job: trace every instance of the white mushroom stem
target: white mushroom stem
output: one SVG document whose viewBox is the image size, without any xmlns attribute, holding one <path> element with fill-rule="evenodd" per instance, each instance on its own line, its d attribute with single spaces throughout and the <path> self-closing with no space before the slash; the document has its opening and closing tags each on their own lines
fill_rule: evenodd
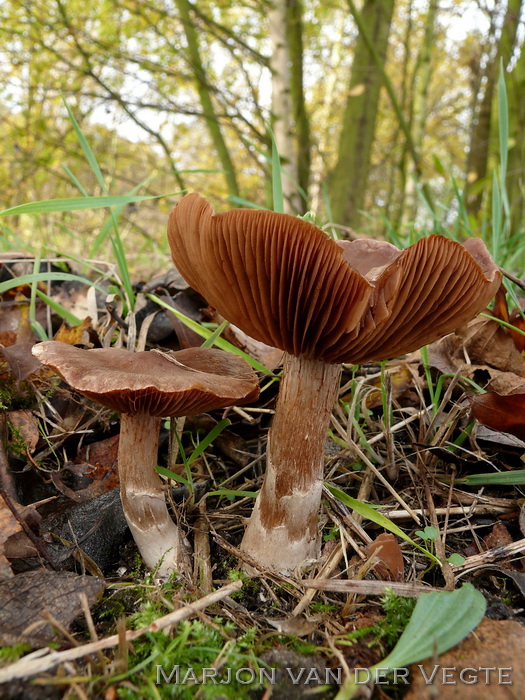
<svg viewBox="0 0 525 700">
<path fill-rule="evenodd" d="M 274 417 L 268 440 L 266 473 L 261 491 L 257 499 L 240 547 L 263 567 L 286 573 L 316 560 L 319 555 L 320 544 L 318 522 L 323 480 L 324 451 L 331 412 L 339 389 L 340 366 L 293 356 L 286 354 L 281 384 Z"/>
<path fill-rule="evenodd" d="M 121 424 L 118 459 L 121 499 L 125 516 L 141 555 L 147 567 L 152 569 L 161 563 L 156 573 L 161 578 L 165 578 L 175 571 L 181 572 L 187 569 L 187 558 L 178 528 L 169 515 L 161 480 L 155 469 L 157 462 L 160 424 L 161 419 L 144 413 L 136 414 L 121 414 Z"/>
</svg>

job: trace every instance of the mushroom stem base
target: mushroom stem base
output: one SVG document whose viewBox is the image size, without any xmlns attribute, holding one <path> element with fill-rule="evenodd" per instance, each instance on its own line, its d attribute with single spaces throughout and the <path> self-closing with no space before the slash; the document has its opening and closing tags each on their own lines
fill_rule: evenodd
<svg viewBox="0 0 525 700">
<path fill-rule="evenodd" d="M 318 521 L 323 481 L 324 449 L 331 413 L 339 388 L 340 366 L 286 355 L 281 385 L 273 422 L 268 438 L 266 475 L 240 547 L 263 567 L 287 573 L 318 559 L 320 547 Z"/>
<path fill-rule="evenodd" d="M 179 530 L 168 512 L 161 480 L 155 470 L 157 462 L 159 434 L 161 419 L 144 414 L 122 414 L 118 456 L 121 499 L 125 516 L 141 555 L 147 567 L 152 569 L 158 565 L 157 574 L 160 578 L 165 578 L 175 571 L 182 572 L 188 568 L 187 556 L 184 550 Z"/>
</svg>

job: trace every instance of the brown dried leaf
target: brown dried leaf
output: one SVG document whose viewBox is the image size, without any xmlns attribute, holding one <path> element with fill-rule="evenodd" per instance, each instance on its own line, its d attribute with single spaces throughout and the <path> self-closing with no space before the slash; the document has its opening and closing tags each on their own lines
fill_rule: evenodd
<svg viewBox="0 0 525 700">
<path fill-rule="evenodd" d="M 493 429 L 512 434 L 521 440 L 525 440 L 525 393 L 507 395 L 503 396 L 495 392 L 488 392 L 482 395 L 470 397 L 472 412 L 475 418 L 481 423 Z"/>
<path fill-rule="evenodd" d="M 78 326 L 70 326 L 64 321 L 54 336 L 54 340 L 73 345 L 90 345 L 90 338 L 88 330 L 92 328 L 91 318 L 88 315 Z"/>
<path fill-rule="evenodd" d="M 20 574 L 10 579 L 0 582 L 0 644 L 9 645 L 24 642 L 36 647 L 55 640 L 53 628 L 44 620 L 43 614 L 46 610 L 66 628 L 82 611 L 78 594 L 85 593 L 91 605 L 103 592 L 105 585 L 103 580 L 88 576 L 81 576 L 68 572 L 54 572 L 38 570 Z"/>
<path fill-rule="evenodd" d="M 404 565 L 403 556 L 399 545 L 394 535 L 390 533 L 382 533 L 366 546 L 365 551 L 366 555 L 371 558 L 372 556 L 379 561 L 372 567 L 379 578 L 385 580 L 402 581 L 404 577 Z"/>
<path fill-rule="evenodd" d="M 8 420 L 12 427 L 19 432 L 30 454 L 34 452 L 40 438 L 40 434 L 38 420 L 31 411 L 25 410 L 19 410 L 17 411 L 12 411 L 8 413 Z"/>
<path fill-rule="evenodd" d="M 31 354 L 31 350 L 34 344 L 33 342 L 27 342 L 21 344 L 17 343 L 9 347 L 0 348 L 0 352 L 5 358 L 11 371 L 20 382 L 26 379 L 41 367 L 41 363 Z"/>
</svg>

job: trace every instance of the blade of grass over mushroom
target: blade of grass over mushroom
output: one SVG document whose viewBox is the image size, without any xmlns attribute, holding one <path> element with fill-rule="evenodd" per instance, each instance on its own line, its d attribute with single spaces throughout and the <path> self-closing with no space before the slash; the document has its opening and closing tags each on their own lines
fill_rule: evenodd
<svg viewBox="0 0 525 700">
<path fill-rule="evenodd" d="M 192 330 L 206 339 L 210 337 L 213 332 L 192 319 L 188 317 L 154 294 L 148 293 L 145 296 L 150 299 L 162 307 L 168 310 L 172 313 L 183 323 Z M 261 363 L 229 342 L 217 336 L 214 345 L 219 348 L 240 356 L 254 369 L 265 374 L 272 374 L 272 372 Z"/>
<path fill-rule="evenodd" d="M 105 290 L 95 283 L 83 277 L 74 274 L 57 272 L 45 272 L 43 273 L 34 273 L 10 279 L 0 283 L 0 294 L 21 285 L 30 284 L 41 281 L 77 281 L 93 287 L 105 295 L 107 290 Z"/>
<path fill-rule="evenodd" d="M 212 347 L 216 343 L 217 339 L 221 336 L 223 332 L 229 325 L 229 321 L 223 321 L 211 334 L 201 345 L 201 347 Z"/>
<path fill-rule="evenodd" d="M 232 195 L 227 198 L 229 202 L 243 206 L 248 208 L 259 209 L 266 209 L 266 207 L 250 201 L 245 199 L 241 197 L 234 196 Z"/>
<path fill-rule="evenodd" d="M 330 492 L 336 498 L 349 508 L 355 511 L 362 516 L 372 521 L 414 546 L 436 563 L 441 565 L 441 561 L 434 555 L 411 538 L 402 530 L 384 515 L 378 512 L 370 505 L 353 498 L 339 489 L 325 482 L 326 487 Z"/>
<path fill-rule="evenodd" d="M 385 671 L 405 667 L 449 650 L 460 642 L 477 627 L 483 618 L 486 608 L 485 598 L 472 584 L 466 583 L 459 589 L 451 591 L 424 593 L 419 597 L 408 623 L 394 649 L 384 660 L 367 670 L 372 673 L 371 680 L 375 676 L 374 671 L 379 671 L 384 675 Z M 350 700 L 362 686 L 355 682 L 353 674 L 342 686 L 335 700 Z"/>
</svg>

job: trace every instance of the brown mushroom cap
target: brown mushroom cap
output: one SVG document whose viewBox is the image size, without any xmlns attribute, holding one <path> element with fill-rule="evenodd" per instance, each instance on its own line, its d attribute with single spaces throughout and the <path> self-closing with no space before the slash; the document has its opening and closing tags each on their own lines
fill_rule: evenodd
<svg viewBox="0 0 525 700">
<path fill-rule="evenodd" d="M 498 288 L 502 276 L 480 239 L 469 240 L 464 246 L 443 236 L 430 235 L 401 252 L 389 243 L 374 241 L 334 242 L 315 226 L 298 218 L 265 210 L 239 209 L 216 214 L 207 200 L 196 193 L 184 196 L 170 215 L 168 235 L 174 263 L 186 280 L 226 318 L 256 339 L 294 354 L 334 363 L 379 360 L 410 352 L 445 335 L 483 310 Z"/>
<path fill-rule="evenodd" d="M 57 341 L 47 341 L 34 346 L 33 353 L 42 363 L 49 366 L 76 390 L 103 405 L 121 413 L 147 413 L 153 416 L 183 416 L 251 401 L 258 397 L 259 391 L 257 376 L 243 359 L 224 351 L 208 348 L 193 348 L 162 354 L 150 351 L 133 353 L 127 350 L 112 348 L 85 350 Z"/>
</svg>

